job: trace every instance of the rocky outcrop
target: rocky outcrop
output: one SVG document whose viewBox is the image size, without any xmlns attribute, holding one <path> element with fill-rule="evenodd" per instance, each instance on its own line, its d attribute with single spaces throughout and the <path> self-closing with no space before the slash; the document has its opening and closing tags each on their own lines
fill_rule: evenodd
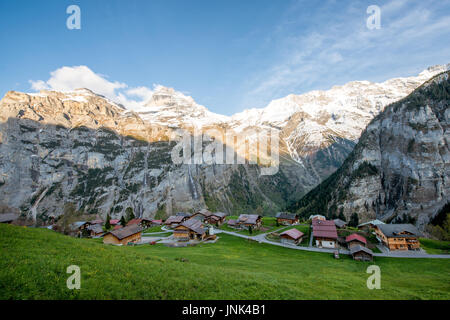
<svg viewBox="0 0 450 320">
<path fill-rule="evenodd" d="M 450 152 L 449 148 L 450 138 L 450 85 L 449 72 L 444 72 L 425 83 L 407 97 L 389 106 L 371 121 L 361 136 L 358 143 L 340 169 L 306 195 L 303 199 L 293 206 L 301 213 L 306 216 L 312 213 L 326 213 L 330 218 L 342 212 L 348 219 L 354 212 L 358 214 L 360 222 L 377 218 L 389 222 L 407 221 L 416 223 L 421 228 L 450 200 Z"/>
<path fill-rule="evenodd" d="M 24 215 L 40 222 L 62 214 L 64 203 L 75 202 L 79 211 L 106 216 L 109 212 L 112 217 L 119 218 L 128 207 L 132 207 L 137 217 L 163 217 L 178 211 L 191 211 L 208 206 L 212 209 L 241 213 L 247 210 L 258 210 L 262 213 L 279 210 L 296 190 L 294 178 L 292 186 L 281 169 L 272 179 L 260 175 L 260 168 L 255 165 L 231 165 L 175 164 L 172 160 L 172 151 L 176 143 L 173 139 L 175 128 L 145 121 L 137 114 L 85 89 L 67 93 L 42 91 L 38 94 L 27 94 L 9 91 L 0 103 L 0 204 L 5 207 L 19 208 Z M 281 165 L 290 170 L 288 165 Z"/>
</svg>

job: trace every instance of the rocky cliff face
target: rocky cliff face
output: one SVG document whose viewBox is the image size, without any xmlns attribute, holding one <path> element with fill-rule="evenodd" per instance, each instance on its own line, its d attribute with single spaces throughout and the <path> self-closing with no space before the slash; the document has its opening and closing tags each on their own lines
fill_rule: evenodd
<svg viewBox="0 0 450 320">
<path fill-rule="evenodd" d="M 390 105 L 381 113 L 373 119 L 364 131 L 356 146 L 339 170 L 310 192 L 297 204 L 298 211 L 306 215 L 319 212 L 325 212 L 331 217 L 341 212 L 348 218 L 354 213 L 358 214 L 360 221 L 365 221 L 376 218 L 388 222 L 408 221 L 417 223 L 422 228 L 450 199 L 450 152 L 449 148 L 450 138 L 450 85 L 449 72 L 445 72 L 428 81 L 404 99 Z"/>
<path fill-rule="evenodd" d="M 251 211 L 269 214 L 282 210 L 287 203 L 294 202 L 338 168 L 353 148 L 363 128 L 388 103 L 404 97 L 422 82 L 449 66 L 440 66 L 425 71 L 417 77 L 394 79 L 383 83 L 355 82 L 323 92 L 319 91 L 299 96 L 292 95 L 273 102 L 265 109 L 249 110 L 231 117 L 214 114 L 188 97 L 170 88 L 156 87 L 150 100 L 140 106 L 131 108 L 113 102 L 87 89 L 78 89 L 71 92 L 42 91 L 33 95 L 9 91 L 0 103 L 0 206 L 19 209 L 24 215 L 39 221 L 61 214 L 64 202 L 75 202 L 78 208 L 89 213 L 119 217 L 127 207 L 132 207 L 136 215 L 145 217 L 166 216 L 177 211 L 190 211 L 207 206 L 212 210 L 220 210 L 236 214 Z M 174 139 L 177 129 L 194 135 L 193 126 L 232 131 L 247 137 L 251 144 L 256 134 L 265 134 L 274 129 L 280 136 L 280 163 L 278 172 L 272 176 L 261 175 L 261 168 L 251 164 L 231 165 L 174 164 L 171 154 L 176 143 Z M 235 151 L 239 157 L 245 148 L 240 146 Z"/>
<path fill-rule="evenodd" d="M 85 89 L 67 93 L 41 91 L 38 95 L 10 92 L 1 100 L 0 129 L 0 202 L 2 206 L 20 209 L 23 214 L 40 222 L 61 214 L 65 202 L 75 202 L 81 211 L 104 216 L 109 213 L 114 217 L 120 217 L 127 207 L 131 207 L 138 217 L 163 217 L 178 211 L 190 211 L 208 206 L 213 210 L 241 213 L 247 210 L 278 211 L 296 189 L 295 179 L 291 178 L 292 184 L 282 170 L 272 177 L 261 176 L 259 167 L 255 165 L 212 165 L 174 164 L 171 153 L 175 145 L 173 124 L 167 125 L 156 124 L 143 120 L 138 113 L 129 111 Z M 289 164 L 282 166 L 289 170 Z"/>
</svg>

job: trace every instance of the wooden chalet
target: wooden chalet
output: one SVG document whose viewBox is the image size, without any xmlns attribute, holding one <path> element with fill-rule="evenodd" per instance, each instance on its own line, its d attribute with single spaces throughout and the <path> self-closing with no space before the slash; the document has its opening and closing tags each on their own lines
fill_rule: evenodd
<svg viewBox="0 0 450 320">
<path fill-rule="evenodd" d="M 212 214 L 213 213 L 206 209 L 201 209 L 190 216 L 191 219 L 196 219 L 202 221 L 206 221 Z"/>
<path fill-rule="evenodd" d="M 104 233 L 104 231 L 101 224 L 92 224 L 87 228 L 89 231 L 89 235 L 92 237 L 99 237 L 103 235 Z"/>
<path fill-rule="evenodd" d="M 223 224 L 225 220 L 226 214 L 221 212 L 216 212 L 212 213 L 206 217 L 205 217 L 204 221 L 207 223 L 214 225 L 221 225 Z"/>
<path fill-rule="evenodd" d="M 149 228 L 152 224 L 152 220 L 147 219 L 143 218 L 139 219 L 134 219 L 130 220 L 127 224 L 127 226 L 134 224 L 136 224 L 142 227 L 143 228 Z"/>
<path fill-rule="evenodd" d="M 280 234 L 280 239 L 282 243 L 292 244 L 296 244 L 301 243 L 304 233 L 294 228 L 285 231 Z"/>
<path fill-rule="evenodd" d="M 373 251 L 364 246 L 357 244 L 359 245 L 355 245 L 350 248 L 350 252 L 354 260 L 365 261 L 372 261 L 373 259 Z"/>
<path fill-rule="evenodd" d="M 418 231 L 416 227 L 410 224 L 380 224 L 375 227 L 375 233 L 378 240 L 382 243 L 390 250 L 418 250 L 420 247 L 419 237 L 421 236 L 420 232 Z"/>
<path fill-rule="evenodd" d="M 18 219 L 19 218 L 19 214 L 13 213 L 3 213 L 5 214 L 0 214 L 0 223 L 5 223 L 9 224 Z"/>
<path fill-rule="evenodd" d="M 375 229 L 377 225 L 385 224 L 385 223 L 377 219 L 369 221 L 368 222 L 362 223 L 357 226 L 359 230 L 370 229 Z"/>
<path fill-rule="evenodd" d="M 345 241 L 348 248 L 350 248 L 353 246 L 357 245 L 364 246 L 364 247 L 367 246 L 367 242 L 366 238 L 356 233 L 354 233 L 346 237 Z"/>
<path fill-rule="evenodd" d="M 150 226 L 161 226 L 163 223 L 164 222 L 160 219 L 156 220 L 153 220 L 151 221 L 152 225 Z"/>
<path fill-rule="evenodd" d="M 241 214 L 238 219 L 237 222 L 238 226 L 243 229 L 247 229 L 252 226 L 253 230 L 255 230 L 259 229 L 261 227 L 262 223 L 262 218 L 260 215 L 252 214 Z"/>
<path fill-rule="evenodd" d="M 107 233 L 103 238 L 103 243 L 107 244 L 126 245 L 129 243 L 137 243 L 141 241 L 142 228 L 134 223 L 133 225 L 127 226 Z"/>
<path fill-rule="evenodd" d="M 191 219 L 182 223 L 175 227 L 173 234 L 175 239 L 179 241 L 199 240 L 203 240 L 206 236 L 206 232 L 202 222 L 196 219 Z"/>
<path fill-rule="evenodd" d="M 285 212 L 280 212 L 276 214 L 277 223 L 281 225 L 292 225 L 297 224 L 299 223 L 299 219 L 298 215 Z"/>
<path fill-rule="evenodd" d="M 164 226 L 165 225 L 170 228 L 174 228 L 180 224 L 188 219 L 188 217 L 182 216 L 171 216 L 164 222 Z"/>
<path fill-rule="evenodd" d="M 315 242 L 316 246 L 322 248 L 337 248 L 337 241 L 338 237 L 336 227 L 334 221 L 325 220 L 317 219 L 312 220 L 313 235 Z"/>
<path fill-rule="evenodd" d="M 347 225 L 348 224 L 344 221 L 340 219 L 335 219 L 333 220 L 337 228 L 345 228 Z"/>
<path fill-rule="evenodd" d="M 235 219 L 230 219 L 226 221 L 227 225 L 232 228 L 239 228 L 239 225 L 237 220 Z"/>
</svg>

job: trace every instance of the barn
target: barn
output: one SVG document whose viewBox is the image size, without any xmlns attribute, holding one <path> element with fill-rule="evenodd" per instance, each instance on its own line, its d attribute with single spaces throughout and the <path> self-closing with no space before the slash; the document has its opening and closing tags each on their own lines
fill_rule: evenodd
<svg viewBox="0 0 450 320">
<path fill-rule="evenodd" d="M 280 212 L 276 214 L 277 223 L 281 225 L 293 225 L 298 223 L 299 222 L 299 218 L 298 215 L 285 212 Z"/>
<path fill-rule="evenodd" d="M 183 222 L 187 220 L 187 217 L 183 216 L 171 216 L 163 223 L 167 226 L 171 228 L 174 228 Z"/>
<path fill-rule="evenodd" d="M 366 238 L 356 233 L 354 233 L 346 237 L 345 241 L 347 245 L 348 248 L 352 248 L 351 247 L 356 245 L 360 245 L 365 247 L 367 245 L 367 241 Z"/>
<path fill-rule="evenodd" d="M 210 224 L 215 225 L 219 225 L 223 224 L 224 220 L 225 220 L 226 214 L 221 212 L 215 212 L 206 217 L 205 217 L 204 221 Z"/>
<path fill-rule="evenodd" d="M 129 243 L 138 243 L 141 239 L 142 228 L 135 224 L 128 226 L 124 227 L 117 230 L 114 230 L 106 234 L 103 239 L 103 243 L 107 244 L 126 245 Z"/>
<path fill-rule="evenodd" d="M 238 219 L 237 222 L 240 228 L 246 229 L 250 227 L 252 227 L 254 231 L 255 230 L 259 229 L 261 227 L 262 221 L 262 220 L 260 215 L 252 214 L 241 214 Z"/>
<path fill-rule="evenodd" d="M 291 244 L 297 244 L 301 242 L 304 235 L 305 234 L 295 228 L 284 231 L 280 235 L 280 239 L 282 243 Z"/>
<path fill-rule="evenodd" d="M 350 248 L 350 252 L 354 260 L 365 261 L 372 261 L 373 259 L 373 254 L 372 250 L 360 245 L 355 245 Z"/>
<path fill-rule="evenodd" d="M 196 219 L 191 219 L 182 223 L 175 228 L 173 234 L 175 239 L 179 241 L 199 240 L 203 240 L 206 236 L 206 232 L 202 222 Z"/>
</svg>

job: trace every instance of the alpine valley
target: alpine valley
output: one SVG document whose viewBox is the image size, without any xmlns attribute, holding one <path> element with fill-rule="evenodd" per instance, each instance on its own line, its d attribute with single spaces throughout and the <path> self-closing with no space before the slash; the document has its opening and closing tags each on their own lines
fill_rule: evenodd
<svg viewBox="0 0 450 320">
<path fill-rule="evenodd" d="M 204 208 L 235 214 L 253 212 L 269 216 L 287 208 L 304 214 L 319 213 L 330 215 L 341 211 L 348 219 L 355 211 L 362 221 L 375 218 L 387 220 L 410 215 L 424 225 L 449 199 L 449 121 L 448 96 L 441 96 L 440 86 L 448 83 L 449 65 L 431 67 L 414 77 L 391 79 L 381 83 L 355 81 L 323 91 L 314 91 L 300 95 L 293 94 L 271 102 L 266 108 L 246 110 L 230 117 L 212 113 L 189 97 L 171 88 L 156 86 L 150 99 L 138 107 L 130 108 L 112 101 L 85 88 L 68 92 L 42 91 L 35 93 L 8 92 L 0 102 L 0 204 L 3 209 L 20 211 L 22 217 L 39 225 L 62 214 L 64 203 L 75 203 L 78 210 L 88 214 L 120 218 L 127 208 L 132 208 L 136 217 L 164 218 L 178 211 L 192 211 Z M 279 135 L 280 170 L 274 175 L 261 175 L 261 167 L 254 164 L 174 164 L 171 156 L 177 130 L 193 133 L 193 127 L 199 125 L 203 128 L 229 130 L 248 137 L 247 132 L 267 132 L 274 129 Z M 241 149 L 235 148 L 238 157 Z"/>
</svg>

